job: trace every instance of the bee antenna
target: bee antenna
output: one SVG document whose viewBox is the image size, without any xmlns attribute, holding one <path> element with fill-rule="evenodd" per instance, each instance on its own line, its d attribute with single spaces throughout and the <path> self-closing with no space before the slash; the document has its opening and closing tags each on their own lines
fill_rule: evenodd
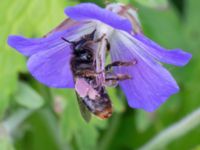
<svg viewBox="0 0 200 150">
<path fill-rule="evenodd" d="M 75 43 L 68 40 L 63 37 L 61 37 L 61 39 L 68 43 L 72 44 Z"/>
</svg>

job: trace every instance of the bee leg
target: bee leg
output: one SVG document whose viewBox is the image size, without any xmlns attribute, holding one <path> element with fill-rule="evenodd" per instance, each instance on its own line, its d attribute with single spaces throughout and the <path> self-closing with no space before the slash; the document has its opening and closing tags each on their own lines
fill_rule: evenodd
<svg viewBox="0 0 200 150">
<path fill-rule="evenodd" d="M 109 42 L 107 38 L 106 40 L 106 47 L 108 51 L 110 51 L 110 47 L 111 47 Z"/>
<path fill-rule="evenodd" d="M 121 74 L 107 73 L 106 76 L 105 82 L 105 86 L 114 87 L 116 87 L 118 85 L 118 81 L 124 81 L 122 80 L 132 79 L 132 77 L 126 74 Z"/>
<path fill-rule="evenodd" d="M 107 71 L 111 70 L 112 67 L 123 66 L 131 66 L 136 64 L 136 61 L 126 61 L 128 62 L 124 61 L 116 61 L 112 62 L 112 63 L 107 65 L 105 68 L 106 72 Z"/>
<path fill-rule="evenodd" d="M 95 36 L 96 29 L 91 33 L 89 34 L 84 36 L 83 38 L 86 40 L 91 41 L 94 39 L 94 34 Z"/>
<path fill-rule="evenodd" d="M 96 28 L 93 32 L 85 36 L 84 39 L 85 39 L 92 42 L 97 43 L 101 41 L 102 41 L 102 39 L 107 35 L 105 34 L 104 34 L 99 38 L 95 40 L 93 40 L 94 38 L 94 34 L 95 36 Z"/>
<path fill-rule="evenodd" d="M 92 39 L 94 38 L 94 34 L 92 34 L 93 36 L 92 35 L 93 38 L 89 37 L 91 38 L 86 38 L 85 36 L 85 38 L 87 41 L 87 45 L 93 44 L 96 43 L 103 41 L 101 40 L 107 35 L 105 34 L 104 34 L 99 38 L 95 40 Z M 108 40 L 109 39 L 104 39 L 106 40 L 106 44 L 107 50 L 110 50 L 110 44 Z M 92 31 L 94 32 L 97 30 Z"/>
<path fill-rule="evenodd" d="M 106 35 L 107 34 L 103 34 L 101 37 L 93 41 L 96 43 L 103 41 L 102 40 Z"/>
<path fill-rule="evenodd" d="M 100 42 L 101 40 L 102 42 L 102 40 L 105 36 L 107 34 L 103 34 L 101 37 L 95 40 L 88 39 L 86 43 L 88 43 L 85 45 L 88 45 Z"/>
<path fill-rule="evenodd" d="M 129 79 L 133 79 L 132 78 L 130 75 L 124 74 L 117 74 L 110 77 L 107 77 L 106 79 L 107 81 L 112 80 L 121 81 Z"/>
<path fill-rule="evenodd" d="M 90 70 L 83 70 L 81 71 L 77 71 L 75 75 L 83 77 L 95 77 L 101 73 L 102 72 L 98 73 L 96 71 Z"/>
<path fill-rule="evenodd" d="M 106 35 L 107 34 L 103 34 L 101 37 L 93 41 L 90 42 L 97 43 L 102 41 L 102 40 Z M 106 40 L 106 44 L 107 50 L 110 50 L 110 44 L 107 38 L 104 40 Z M 96 31 L 96 30 L 95 29 L 95 31 Z"/>
</svg>

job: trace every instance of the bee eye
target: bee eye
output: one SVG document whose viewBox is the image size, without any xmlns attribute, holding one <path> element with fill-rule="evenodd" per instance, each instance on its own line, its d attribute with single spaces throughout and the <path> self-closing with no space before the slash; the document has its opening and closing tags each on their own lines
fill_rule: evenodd
<svg viewBox="0 0 200 150">
<path fill-rule="evenodd" d="M 91 59 L 92 57 L 89 53 L 87 56 L 88 59 Z"/>
<path fill-rule="evenodd" d="M 87 53 L 84 53 L 80 55 L 80 59 L 83 61 L 91 61 L 92 55 Z"/>
</svg>

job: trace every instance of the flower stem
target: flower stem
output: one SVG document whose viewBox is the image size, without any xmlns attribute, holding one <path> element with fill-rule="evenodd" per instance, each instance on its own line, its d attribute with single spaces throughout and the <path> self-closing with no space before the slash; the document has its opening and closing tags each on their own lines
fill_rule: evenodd
<svg viewBox="0 0 200 150">
<path fill-rule="evenodd" d="M 157 135 L 151 140 L 146 144 L 140 148 L 138 149 L 141 150 L 151 150 L 160 149 L 164 147 L 171 142 L 176 139 L 182 136 L 187 133 L 200 124 L 200 108 L 198 109 L 187 116 L 180 121 L 171 126 L 163 131 L 159 134 Z"/>
</svg>

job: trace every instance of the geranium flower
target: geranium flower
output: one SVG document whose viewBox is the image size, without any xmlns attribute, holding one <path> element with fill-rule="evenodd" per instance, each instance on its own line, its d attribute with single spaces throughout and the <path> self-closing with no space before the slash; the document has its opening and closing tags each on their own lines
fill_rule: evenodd
<svg viewBox="0 0 200 150">
<path fill-rule="evenodd" d="M 142 32 L 136 10 L 122 4 L 110 4 L 104 9 L 92 3 L 83 3 L 75 6 L 66 8 L 65 12 L 68 17 L 61 25 L 56 28 L 45 37 L 42 38 L 32 39 L 25 38 L 21 36 L 9 36 L 8 40 L 8 44 L 24 55 L 29 57 L 27 65 L 30 72 L 38 81 L 50 87 L 61 88 L 74 88 L 73 76 L 70 67 L 70 59 L 72 55 L 72 50 L 69 43 L 68 45 L 63 39 L 64 37 L 70 41 L 75 41 L 79 39 L 83 36 L 90 33 L 96 29 L 97 37 L 101 37 L 103 33 L 110 44 L 110 53 L 112 61 L 136 61 L 136 64 L 131 66 L 125 67 L 122 66 L 114 68 L 114 73 L 127 74 L 133 77 L 132 79 L 120 81 L 119 84 L 126 96 L 130 107 L 143 109 L 147 111 L 153 111 L 157 108 L 171 96 L 179 91 L 179 88 L 176 82 L 168 71 L 162 66 L 161 62 L 178 66 L 183 66 L 187 64 L 192 55 L 179 49 L 168 50 L 160 46 L 145 36 Z M 106 50 L 101 52 L 105 53 Z"/>
</svg>

